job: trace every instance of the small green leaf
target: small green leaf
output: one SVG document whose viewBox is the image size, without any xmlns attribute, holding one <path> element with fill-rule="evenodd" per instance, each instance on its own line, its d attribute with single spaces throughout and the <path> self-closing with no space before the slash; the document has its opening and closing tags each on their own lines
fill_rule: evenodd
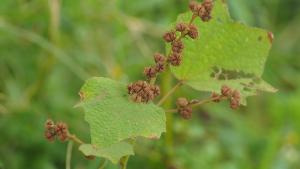
<svg viewBox="0 0 300 169">
<path fill-rule="evenodd" d="M 90 125 L 92 144 L 101 147 L 107 147 L 129 138 L 134 138 L 140 136 L 151 138 L 159 138 L 162 132 L 165 132 L 165 124 L 166 122 L 164 110 L 152 103 L 145 104 L 132 102 L 127 93 L 127 87 L 126 85 L 107 78 L 95 77 L 86 81 L 80 92 L 81 98 L 81 103 L 78 105 L 84 108 L 85 114 L 85 119 Z"/>
<path fill-rule="evenodd" d="M 83 154 L 87 156 L 91 156 L 102 157 L 108 159 L 113 163 L 115 164 L 119 162 L 120 159 L 124 156 L 130 155 L 134 155 L 133 149 L 132 145 L 126 142 L 120 142 L 111 146 L 103 148 L 99 148 L 96 146 L 89 144 L 84 144 L 79 147 L 79 149 Z"/>
<path fill-rule="evenodd" d="M 178 67 L 171 67 L 171 70 L 177 79 L 182 80 L 188 85 L 197 90 L 211 92 L 220 92 L 221 85 L 227 85 L 240 91 L 243 99 L 243 104 L 246 104 L 245 98 L 248 96 L 256 95 L 258 91 L 263 91 L 274 92 L 277 90 L 261 79 L 267 57 L 272 44 L 269 38 L 267 31 L 261 29 L 249 27 L 240 23 L 235 22 L 231 19 L 226 5 L 220 0 L 216 0 L 212 14 L 212 19 L 208 22 L 202 22 L 198 17 L 195 21 L 195 25 L 199 28 L 200 36 L 197 40 L 185 39 L 183 40 L 185 45 L 182 64 Z M 177 22 L 189 22 L 192 14 L 190 12 L 181 15 L 178 17 Z M 166 48 L 170 48 L 169 44 Z"/>
</svg>

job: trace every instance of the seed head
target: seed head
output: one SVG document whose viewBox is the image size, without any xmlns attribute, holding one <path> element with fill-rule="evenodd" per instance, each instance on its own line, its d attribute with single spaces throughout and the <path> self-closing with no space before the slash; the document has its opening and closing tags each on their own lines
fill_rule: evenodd
<svg viewBox="0 0 300 169">
<path fill-rule="evenodd" d="M 191 39 L 196 39 L 197 38 L 199 33 L 198 32 L 198 28 L 194 25 L 189 25 L 189 29 L 188 33 L 189 37 L 193 38 Z"/>
<path fill-rule="evenodd" d="M 160 90 L 159 86 L 155 85 L 153 85 L 152 84 L 151 89 L 155 97 L 159 95 L 160 95 Z"/>
<path fill-rule="evenodd" d="M 230 102 L 230 107 L 233 109 L 237 109 L 240 105 L 240 101 L 241 97 L 240 96 L 240 92 L 238 90 L 234 90 L 231 95 Z"/>
<path fill-rule="evenodd" d="M 176 33 L 173 31 L 168 31 L 170 32 L 166 32 L 163 37 L 164 39 L 167 43 L 172 42 L 176 39 Z"/>
<path fill-rule="evenodd" d="M 45 124 L 45 131 L 44 135 L 45 133 L 45 138 L 49 141 L 54 141 L 56 136 L 56 127 L 54 123 L 51 119 L 48 119 Z"/>
<path fill-rule="evenodd" d="M 208 13 L 212 13 L 211 12 L 213 8 L 213 1 L 211 0 L 204 0 L 202 4 Z"/>
<path fill-rule="evenodd" d="M 230 97 L 232 93 L 232 89 L 229 87 L 225 85 L 223 85 L 221 89 L 221 94 L 226 97 Z"/>
<path fill-rule="evenodd" d="M 155 53 L 154 55 L 154 59 L 155 63 L 164 63 L 165 61 L 166 60 L 164 55 L 159 53 Z"/>
<path fill-rule="evenodd" d="M 180 97 L 182 98 L 178 98 L 176 102 L 177 107 L 179 108 L 186 107 L 189 103 L 189 102 L 186 98 Z"/>
<path fill-rule="evenodd" d="M 176 53 L 173 53 L 169 56 L 168 61 L 172 66 L 179 66 L 181 64 L 182 58 L 180 54 Z"/>
<path fill-rule="evenodd" d="M 230 107 L 233 109 L 237 109 L 240 105 L 240 100 L 239 100 L 232 98 L 230 100 Z"/>
<path fill-rule="evenodd" d="M 232 93 L 232 98 L 237 99 L 235 100 L 240 100 L 240 92 L 238 90 L 234 90 Z"/>
<path fill-rule="evenodd" d="M 45 124 L 45 136 L 48 141 L 53 141 L 57 138 L 58 138 L 62 141 L 65 141 L 68 137 L 68 129 L 66 124 L 61 122 L 60 122 L 56 124 L 50 119 L 48 119 Z"/>
<path fill-rule="evenodd" d="M 156 68 L 157 67 L 146 67 L 145 69 L 144 67 L 144 72 L 143 72 L 145 76 L 149 79 L 155 77 L 157 73 Z"/>
<path fill-rule="evenodd" d="M 187 24 L 183 23 L 178 23 L 176 26 L 176 31 L 181 32 L 182 32 L 186 31 L 188 27 L 187 28 Z"/>
<path fill-rule="evenodd" d="M 190 0 L 189 7 L 192 12 L 194 12 L 196 7 L 198 3 L 194 0 L 192 0 L 191 2 Z"/>
<path fill-rule="evenodd" d="M 184 45 L 182 41 L 180 40 L 172 42 L 172 51 L 175 53 L 181 53 L 183 50 L 184 49 Z"/>
<path fill-rule="evenodd" d="M 165 64 L 163 63 L 157 63 L 155 68 L 157 72 L 163 72 L 165 69 Z"/>
<path fill-rule="evenodd" d="M 187 120 L 191 118 L 192 116 L 192 108 L 188 106 L 181 108 L 179 110 L 180 115 L 185 119 Z"/>
<path fill-rule="evenodd" d="M 62 142 L 66 140 L 67 138 L 68 132 L 68 128 L 66 124 L 62 122 L 58 122 L 56 125 L 56 132 L 58 137 Z"/>
<path fill-rule="evenodd" d="M 213 102 L 220 102 L 221 101 L 220 97 L 222 97 L 220 95 L 214 92 L 211 94 L 211 98 L 213 99 Z"/>
<path fill-rule="evenodd" d="M 130 97 L 134 102 L 141 103 L 147 103 L 152 100 L 161 93 L 158 86 L 150 84 L 145 81 L 137 81 L 137 82 L 130 84 L 128 88 L 129 91 L 128 92 L 130 96 Z"/>
</svg>

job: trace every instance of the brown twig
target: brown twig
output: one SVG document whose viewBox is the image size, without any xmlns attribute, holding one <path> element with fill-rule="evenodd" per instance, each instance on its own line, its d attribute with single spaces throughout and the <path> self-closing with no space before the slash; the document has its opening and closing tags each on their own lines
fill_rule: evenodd
<svg viewBox="0 0 300 169">
<path fill-rule="evenodd" d="M 73 141 L 79 144 L 86 144 L 74 134 L 72 134 L 68 133 L 67 138 L 68 136 L 68 139 Z"/>
<path fill-rule="evenodd" d="M 159 106 L 172 94 L 176 91 L 176 89 L 180 87 L 183 83 L 183 81 L 179 81 L 171 90 L 169 90 L 167 94 L 163 97 L 162 98 L 157 104 Z"/>
</svg>

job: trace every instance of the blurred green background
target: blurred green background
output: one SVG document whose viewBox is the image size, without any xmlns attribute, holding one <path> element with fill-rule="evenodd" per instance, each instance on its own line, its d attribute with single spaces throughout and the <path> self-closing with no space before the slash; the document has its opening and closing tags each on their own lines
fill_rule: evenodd
<svg viewBox="0 0 300 169">
<path fill-rule="evenodd" d="M 43 128 L 45 120 L 49 117 L 67 122 L 72 132 L 89 141 L 89 131 L 87 123 L 83 119 L 83 110 L 72 108 L 79 100 L 78 92 L 85 79 L 94 76 L 103 76 L 126 82 L 141 79 L 143 67 L 152 63 L 152 54 L 157 51 L 164 52 L 164 45 L 161 36 L 170 23 L 174 22 L 178 14 L 187 10 L 188 0 L 83 0 L 1 0 L 0 5 L 0 169 L 60 169 L 65 167 L 66 144 L 60 142 L 48 143 L 44 138 Z M 207 105 L 194 111 L 194 118 L 190 121 L 185 121 L 175 115 L 173 121 L 173 132 L 167 137 L 163 136 L 160 140 L 152 141 L 140 139 L 135 148 L 137 154 L 129 159 L 129 169 L 244 169 L 300 169 L 300 0 L 228 0 L 232 17 L 246 24 L 264 28 L 273 32 L 275 36 L 274 44 L 265 68 L 264 79 L 280 90 L 275 94 L 264 94 L 249 99 L 248 106 L 236 111 L 229 109 L 227 104 Z M 96 169 L 100 160 L 86 160 L 79 151 L 74 150 L 72 161 L 72 169 Z M 181 88 L 172 99 L 183 95 L 193 98 L 204 97 L 208 94 L 199 93 L 187 88 Z M 162 82 L 165 86 L 169 85 L 170 77 L 163 77 Z M 106 168 L 117 168 L 110 164 Z"/>
</svg>

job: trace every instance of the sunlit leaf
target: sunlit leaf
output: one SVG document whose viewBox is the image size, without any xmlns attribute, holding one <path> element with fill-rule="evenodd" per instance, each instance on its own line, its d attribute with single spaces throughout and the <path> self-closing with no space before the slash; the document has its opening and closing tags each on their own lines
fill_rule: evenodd
<svg viewBox="0 0 300 169">
<path fill-rule="evenodd" d="M 232 88 L 239 90 L 242 96 L 242 103 L 246 104 L 245 98 L 248 96 L 256 95 L 258 91 L 263 91 L 274 92 L 277 90 L 261 79 L 268 54 L 272 44 L 268 32 L 262 29 L 250 27 L 240 23 L 236 22 L 231 19 L 225 3 L 220 0 L 216 0 L 212 15 L 212 19 L 208 22 L 203 22 L 198 19 L 194 21 L 200 32 L 200 36 L 197 40 L 185 39 L 184 40 L 185 47 L 183 55 L 183 63 L 178 67 L 172 67 L 171 70 L 177 79 L 182 80 L 188 85 L 197 90 L 212 92 L 219 92 L 222 85 L 226 84 Z M 188 22 L 191 17 L 191 13 L 189 12 L 179 16 L 176 22 Z"/>
</svg>

